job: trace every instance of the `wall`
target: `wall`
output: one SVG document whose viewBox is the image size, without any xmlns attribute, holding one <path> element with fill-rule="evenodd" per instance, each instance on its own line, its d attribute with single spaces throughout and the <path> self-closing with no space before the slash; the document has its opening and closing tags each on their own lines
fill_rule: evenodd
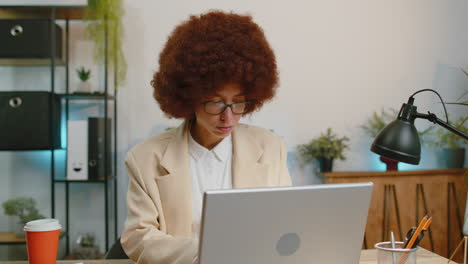
<svg viewBox="0 0 468 264">
<path fill-rule="evenodd" d="M 158 55 L 172 29 L 191 14 L 197 14 L 213 8 L 251 14 L 256 22 L 263 28 L 277 56 L 281 82 L 276 99 L 244 122 L 271 129 L 284 138 L 290 151 L 290 170 L 295 184 L 311 184 L 320 182 L 314 167 L 309 165 L 303 166 L 295 156 L 295 145 L 304 143 L 317 136 L 328 127 L 351 138 L 350 150 L 346 152 L 347 160 L 335 162 L 335 171 L 384 170 L 377 157 L 368 150 L 372 140 L 359 127 L 375 111 L 390 107 L 398 109 L 416 90 L 428 88 L 437 90 L 446 101 L 454 101 L 468 86 L 468 80 L 458 68 L 463 67 L 468 68 L 468 36 L 466 29 L 468 22 L 468 0 L 441 1 L 437 0 L 392 1 L 374 0 L 339 1 L 335 0 L 301 1 L 297 0 L 285 1 L 248 0 L 228 1 L 202 0 L 198 1 L 155 1 L 145 0 L 135 1 L 125 0 L 124 5 L 126 14 L 123 20 L 125 32 L 124 50 L 128 64 L 127 82 L 119 91 L 118 125 L 119 191 L 119 230 L 122 230 L 126 213 L 125 200 L 127 181 L 123 161 L 126 153 L 132 146 L 150 136 L 159 133 L 169 126 L 177 125 L 181 121 L 166 119 L 152 98 L 150 82 L 152 75 L 158 68 L 157 61 Z M 441 107 L 436 96 L 430 93 L 416 95 L 416 104 L 420 112 L 434 112 L 443 118 Z M 444 166 L 439 160 L 437 150 L 426 147 L 420 166 L 403 165 L 402 169 L 412 170 L 440 168 Z M 0 199 L 11 196 L 10 183 L 16 180 L 10 172 L 15 169 L 14 156 L 2 153 L 0 163 L 11 174 L 5 180 L 9 185 L 0 185 Z M 99 189 L 78 188 L 77 193 L 71 197 L 90 203 L 101 198 Z M 2 84 L 15 81 L 19 78 L 31 78 L 24 75 L 15 75 L 0 67 L 0 76 Z M 452 116 L 467 115 L 461 107 L 447 107 Z M 429 127 L 429 122 L 417 120 L 415 125 L 419 128 Z M 91 219 L 89 223 L 99 225 L 100 219 Z M 47 204 L 46 199 L 40 205 L 46 212 Z M 77 208 L 77 217 L 84 212 L 84 208 Z M 98 209 L 93 208 L 91 213 L 99 217 Z M 0 221 L 6 221 L 5 217 L 0 214 Z"/>
<path fill-rule="evenodd" d="M 151 1 L 126 1 L 125 25 L 127 41 L 124 46 L 129 66 L 127 85 L 120 90 L 119 122 L 126 125 L 125 129 L 120 129 L 119 145 L 126 146 L 120 154 L 123 160 L 125 150 L 142 140 L 161 131 L 168 126 L 173 126 L 179 122 L 165 118 L 151 96 L 150 80 L 157 67 L 158 55 L 174 26 L 187 18 L 188 14 L 197 14 L 213 8 L 251 14 L 256 22 L 262 26 L 277 56 L 281 81 L 276 99 L 250 118 L 242 121 L 273 130 L 285 139 L 291 152 L 295 151 L 295 146 L 306 142 L 329 127 L 351 138 L 350 149 L 346 154 L 348 160 L 335 162 L 335 171 L 384 170 L 384 166 L 378 161 L 378 156 L 368 151 L 372 140 L 359 128 L 374 111 L 390 107 L 398 109 L 416 90 L 428 88 L 437 90 L 446 101 L 454 101 L 468 86 L 468 80 L 458 68 L 468 66 L 468 54 L 466 50 L 468 39 L 466 32 L 468 1 L 382 1 L 365 0 L 353 1 L 222 1 L 188 1 L 166 2 L 162 3 Z M 290 167 L 295 184 L 307 184 L 321 182 L 312 166 L 301 166 L 294 153 L 290 153 Z M 435 149 L 424 147 L 421 164 L 417 166 L 401 164 L 400 168 L 410 170 L 444 168 Z M 420 112 L 432 111 L 444 118 L 441 105 L 434 93 L 423 93 L 416 96 L 416 104 Z M 453 117 L 467 113 L 461 107 L 447 107 Z M 416 120 L 416 127 L 423 129 L 431 125 L 428 121 Z M 123 196 L 120 203 L 126 203 Z"/>
</svg>

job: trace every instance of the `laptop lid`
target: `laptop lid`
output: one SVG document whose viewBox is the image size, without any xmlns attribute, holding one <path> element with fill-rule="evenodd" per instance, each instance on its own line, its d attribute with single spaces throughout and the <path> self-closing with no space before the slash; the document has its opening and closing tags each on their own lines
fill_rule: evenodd
<svg viewBox="0 0 468 264">
<path fill-rule="evenodd" d="M 201 264 L 251 264 L 303 263 L 358 264 L 364 235 L 373 183 L 358 183 L 354 184 L 329 184 L 293 187 L 261 188 L 205 191 L 200 238 L 199 259 Z"/>
</svg>

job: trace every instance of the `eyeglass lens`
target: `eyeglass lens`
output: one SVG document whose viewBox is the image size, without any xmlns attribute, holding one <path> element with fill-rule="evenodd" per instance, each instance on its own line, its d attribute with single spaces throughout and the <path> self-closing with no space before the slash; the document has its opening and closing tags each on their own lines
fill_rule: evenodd
<svg viewBox="0 0 468 264">
<path fill-rule="evenodd" d="M 246 110 L 246 108 L 247 102 L 239 102 L 231 104 L 226 104 L 222 102 L 207 102 L 203 105 L 205 106 L 205 111 L 210 114 L 220 114 L 225 111 L 226 107 L 230 107 L 233 113 L 238 114 L 243 114 Z"/>
</svg>

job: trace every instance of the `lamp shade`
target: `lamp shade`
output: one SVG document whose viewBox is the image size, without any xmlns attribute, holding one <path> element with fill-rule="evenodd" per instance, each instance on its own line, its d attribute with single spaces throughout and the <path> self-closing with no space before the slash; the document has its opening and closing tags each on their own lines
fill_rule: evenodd
<svg viewBox="0 0 468 264">
<path fill-rule="evenodd" d="M 399 161 L 416 165 L 420 163 L 421 146 L 418 134 L 414 124 L 414 120 L 403 120 L 399 118 L 399 119 L 393 121 L 383 128 L 376 137 L 371 147 L 371 151 L 382 156 Z"/>
</svg>

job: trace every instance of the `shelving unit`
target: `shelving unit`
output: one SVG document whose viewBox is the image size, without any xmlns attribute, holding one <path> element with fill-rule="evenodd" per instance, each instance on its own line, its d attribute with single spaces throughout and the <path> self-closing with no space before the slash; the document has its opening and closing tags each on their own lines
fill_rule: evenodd
<svg viewBox="0 0 468 264">
<path fill-rule="evenodd" d="M 106 97 L 105 95 L 97 94 L 60 94 L 61 97 L 65 99 L 74 100 L 99 100 L 106 99 Z M 109 95 L 107 96 L 107 100 L 115 100 L 115 96 Z"/>
<path fill-rule="evenodd" d="M 26 242 L 25 238 L 20 238 L 16 237 L 14 233 L 8 232 L 0 232 L 0 245 L 4 245 L 19 244 L 25 244 Z"/>
<path fill-rule="evenodd" d="M 0 66 L 46 66 L 50 65 L 50 59 L 5 59 L 1 58 L 0 61 Z M 65 61 L 59 59 L 55 61 L 55 65 L 58 66 L 63 66 L 65 65 Z"/>
<path fill-rule="evenodd" d="M 105 50 L 106 54 L 104 64 L 104 89 L 102 94 L 81 94 L 70 93 L 69 84 L 69 20 L 82 20 L 84 12 L 84 7 L 77 7 L 75 6 L 67 8 L 63 7 L 45 6 L 36 7 L 4 6 L 0 6 L 0 19 L 12 19 L 41 18 L 50 20 L 51 38 L 51 51 L 55 51 L 55 24 L 56 20 L 65 20 L 65 29 L 63 32 L 65 35 L 65 59 L 58 59 L 53 56 L 46 59 L 0 59 L 0 66 L 4 65 L 13 66 L 43 66 L 50 67 L 50 77 L 51 83 L 50 92 L 55 94 L 55 70 L 56 66 L 65 67 L 65 93 L 59 95 L 63 104 L 65 105 L 65 123 L 70 119 L 70 105 L 77 101 L 90 101 L 94 103 L 104 103 L 104 119 L 109 118 L 109 103 L 113 104 L 113 109 L 112 128 L 105 121 L 104 135 L 113 137 L 113 141 L 111 141 L 111 153 L 104 152 L 105 172 L 106 178 L 95 180 L 70 180 L 63 178 L 56 177 L 55 172 L 55 167 L 56 159 L 54 149 L 50 149 L 50 157 L 51 217 L 54 218 L 56 214 L 55 202 L 56 198 L 56 184 L 65 184 L 65 215 L 66 219 L 64 224 L 66 241 L 66 250 L 67 256 L 70 251 L 70 210 L 74 210 L 70 206 L 70 184 L 78 183 L 95 184 L 104 184 L 104 194 L 105 248 L 106 252 L 109 248 L 110 225 L 109 221 L 110 217 L 109 213 L 110 205 L 109 196 L 113 190 L 113 209 L 114 225 L 113 240 L 116 241 L 117 237 L 117 179 L 116 175 L 117 167 L 117 101 L 116 97 L 117 93 L 115 83 L 112 90 L 113 94 L 109 94 L 108 74 L 109 68 L 107 49 L 108 44 L 107 21 L 105 21 Z M 0 245 L 9 244 L 19 244 L 24 243 L 24 239 L 18 239 L 11 233 L 0 233 Z M 104 149 L 107 149 L 107 140 L 104 140 L 105 144 Z M 51 104 L 52 110 L 50 116 L 55 110 Z M 111 160 L 108 155 L 113 155 Z M 113 135 L 107 132 L 113 131 Z M 114 80 L 116 72 L 114 69 Z M 64 175 L 66 176 L 66 165 Z M 57 136 L 52 133 L 52 137 Z M 111 164 L 107 164 L 110 160 Z"/>
</svg>

